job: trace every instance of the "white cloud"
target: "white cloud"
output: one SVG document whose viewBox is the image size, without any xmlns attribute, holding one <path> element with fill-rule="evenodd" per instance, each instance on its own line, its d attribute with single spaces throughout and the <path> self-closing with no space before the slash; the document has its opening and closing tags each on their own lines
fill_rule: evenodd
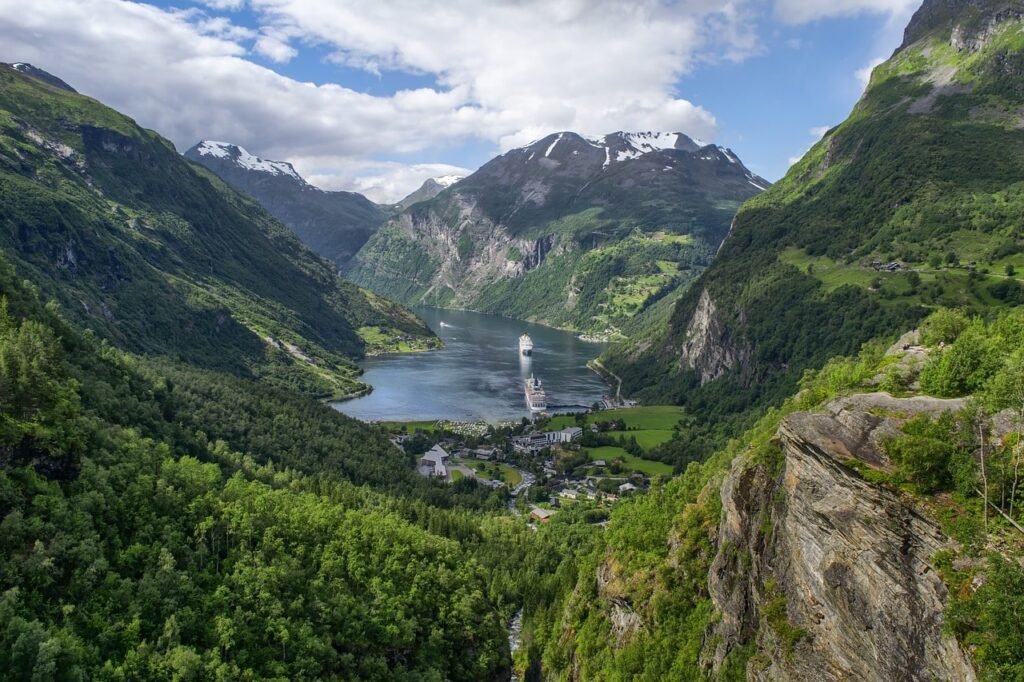
<svg viewBox="0 0 1024 682">
<path fill-rule="evenodd" d="M 875 68 L 887 60 L 883 57 L 875 57 L 868 64 L 855 72 L 855 77 L 859 83 L 862 91 L 867 89 L 870 81 L 871 75 Z"/>
<path fill-rule="evenodd" d="M 205 7 L 233 11 L 249 4 L 260 25 L 257 32 L 204 10 L 168 10 L 124 0 L 34 0 L 28 7 L 20 0 L 0 0 L 0 40 L 7 60 L 31 61 L 172 139 L 181 150 L 203 137 L 234 141 L 267 158 L 303 160 L 323 178 L 351 177 L 351 188 L 363 183 L 383 198 L 388 191 L 401 192 L 397 162 L 362 179 L 348 174 L 375 156 L 401 158 L 481 140 L 503 150 L 560 129 L 599 134 L 619 129 L 682 131 L 699 138 L 714 139 L 718 127 L 714 115 L 676 93 L 678 80 L 702 60 L 741 59 L 758 48 L 744 0 L 723 3 L 710 0 L 593 0 L 489 2 L 454 0 L 427 9 L 415 0 L 367 3 L 360 0 L 202 0 Z M 376 97 L 335 84 L 315 85 L 284 77 L 247 59 L 254 53 L 280 63 L 294 58 L 297 46 L 316 44 L 334 53 L 335 60 L 370 71 L 398 70 L 435 76 L 437 86 Z"/>
<path fill-rule="evenodd" d="M 199 0 L 200 3 L 211 8 L 216 10 L 235 11 L 240 10 L 245 4 L 245 0 Z"/>
<path fill-rule="evenodd" d="M 799 24 L 817 20 L 866 13 L 882 14 L 891 16 L 904 15 L 921 4 L 921 0 L 775 0 L 775 14 L 781 21 L 792 24 Z"/>
<path fill-rule="evenodd" d="M 263 34 L 256 41 L 253 48 L 255 52 L 267 58 L 276 63 L 284 63 L 289 61 L 297 55 L 299 52 L 285 41 L 273 35 Z"/>
<path fill-rule="evenodd" d="M 815 142 L 820 141 L 831 128 L 831 126 L 817 126 L 812 128 L 808 131 L 809 135 L 814 138 Z M 805 150 L 798 155 L 789 157 L 787 161 L 790 167 L 801 160 L 813 146 L 813 144 L 808 146 Z"/>
<path fill-rule="evenodd" d="M 307 178 L 309 182 L 325 189 L 335 190 L 340 189 L 360 192 L 375 201 L 382 203 L 393 203 L 403 198 L 419 187 L 426 179 L 448 175 L 467 176 L 473 170 L 446 164 L 406 164 L 368 161 L 349 164 L 345 168 L 332 170 L 325 172 L 311 171 Z M 302 168 L 308 165 L 300 159 L 296 167 L 302 174 Z"/>
</svg>

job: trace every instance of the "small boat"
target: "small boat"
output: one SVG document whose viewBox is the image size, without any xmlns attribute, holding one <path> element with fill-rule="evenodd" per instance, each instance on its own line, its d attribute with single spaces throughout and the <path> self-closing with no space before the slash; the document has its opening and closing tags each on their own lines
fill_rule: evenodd
<svg viewBox="0 0 1024 682">
<path fill-rule="evenodd" d="M 523 333 L 519 338 L 519 349 L 521 354 L 525 356 L 531 356 L 533 351 L 533 343 L 531 337 L 527 333 Z"/>
<path fill-rule="evenodd" d="M 546 396 L 541 381 L 532 374 L 525 382 L 525 394 L 527 405 L 531 412 L 541 412 L 547 409 Z"/>
</svg>

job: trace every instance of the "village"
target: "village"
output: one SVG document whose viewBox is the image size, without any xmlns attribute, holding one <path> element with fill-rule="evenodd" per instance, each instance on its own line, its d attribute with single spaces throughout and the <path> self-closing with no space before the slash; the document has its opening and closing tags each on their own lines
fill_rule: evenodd
<svg viewBox="0 0 1024 682">
<path fill-rule="evenodd" d="M 623 410 L 596 410 L 576 415 L 561 415 L 537 420 L 493 425 L 444 422 L 391 425 L 392 442 L 409 454 L 421 476 L 444 480 L 455 486 L 468 479 L 506 495 L 508 507 L 514 513 L 528 515 L 534 523 L 546 523 L 569 505 L 595 511 L 587 514 L 600 524 L 607 518 L 606 510 L 625 497 L 644 493 L 657 477 L 668 477 L 674 472 L 668 464 L 644 458 L 645 453 L 669 438 L 679 417 L 678 408 L 659 408 Z"/>
</svg>

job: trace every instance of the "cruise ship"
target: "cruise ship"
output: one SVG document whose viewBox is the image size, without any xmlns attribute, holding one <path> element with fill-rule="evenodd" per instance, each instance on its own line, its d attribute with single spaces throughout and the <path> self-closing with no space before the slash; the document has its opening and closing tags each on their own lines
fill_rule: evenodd
<svg viewBox="0 0 1024 682">
<path fill-rule="evenodd" d="M 527 356 L 532 355 L 533 349 L 533 343 L 531 337 L 527 333 L 523 333 L 519 338 L 519 348 L 522 355 Z"/>
<path fill-rule="evenodd" d="M 542 412 L 547 408 L 546 395 L 542 386 L 542 382 L 531 374 L 530 378 L 525 381 L 525 395 L 527 404 L 531 412 Z"/>
</svg>

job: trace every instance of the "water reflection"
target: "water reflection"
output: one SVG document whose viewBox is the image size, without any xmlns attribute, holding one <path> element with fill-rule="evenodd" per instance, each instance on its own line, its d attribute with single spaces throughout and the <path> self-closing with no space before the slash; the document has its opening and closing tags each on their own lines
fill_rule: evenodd
<svg viewBox="0 0 1024 682">
<path fill-rule="evenodd" d="M 422 309 L 417 311 L 445 342 L 446 348 L 435 352 L 368 359 L 364 364 L 364 380 L 374 386 L 373 394 L 359 399 L 335 404 L 335 408 L 354 417 L 369 420 L 483 419 L 489 421 L 520 418 L 529 415 L 524 396 L 524 381 L 533 373 L 543 381 L 550 409 L 556 411 L 573 406 L 588 406 L 607 392 L 607 387 L 601 379 L 586 367 L 586 362 L 603 352 L 605 345 L 582 342 L 570 333 L 494 316 L 458 311 Z M 525 330 L 534 341 L 533 357 L 519 353 L 518 339 Z"/>
</svg>

